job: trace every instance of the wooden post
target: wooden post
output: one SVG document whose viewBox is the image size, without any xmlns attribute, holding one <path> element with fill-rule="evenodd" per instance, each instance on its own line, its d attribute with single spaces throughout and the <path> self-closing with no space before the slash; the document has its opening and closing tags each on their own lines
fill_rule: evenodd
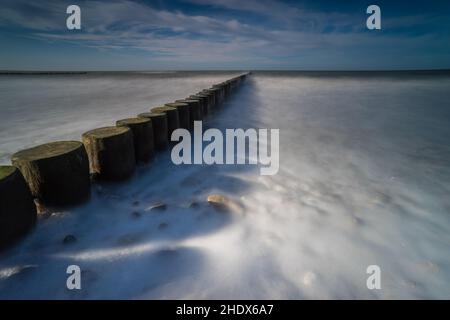
<svg viewBox="0 0 450 320">
<path fill-rule="evenodd" d="M 188 104 L 184 103 L 167 103 L 166 106 L 172 107 L 177 109 L 179 118 L 180 128 L 183 128 L 189 130 L 190 128 L 190 109 Z"/>
<path fill-rule="evenodd" d="M 143 118 L 148 118 L 152 121 L 154 141 L 156 150 L 163 150 L 167 148 L 168 144 L 168 128 L 167 115 L 164 113 L 157 113 L 145 112 L 147 113 L 142 113 L 137 116 Z"/>
<path fill-rule="evenodd" d="M 193 125 L 194 121 L 198 121 L 202 120 L 203 116 L 201 107 L 201 103 L 199 100 L 193 99 L 186 99 L 182 100 L 178 100 L 175 102 L 179 102 L 188 104 L 190 109 L 190 116 L 191 128 L 193 128 Z"/>
<path fill-rule="evenodd" d="M 102 181 L 118 181 L 126 179 L 130 177 L 134 171 L 135 167 L 135 154 L 133 136 L 132 131 L 127 127 L 104 127 L 89 131 L 83 134 L 82 139 L 86 147 L 90 162 L 90 170 L 94 177 Z"/>
<path fill-rule="evenodd" d="M 149 162 L 153 158 L 154 154 L 154 144 L 153 129 L 151 120 L 147 118 L 127 118 L 129 119 L 118 120 L 116 123 L 117 126 L 124 126 L 130 128 L 133 134 L 133 137 L 136 162 Z"/>
<path fill-rule="evenodd" d="M 167 118 L 168 128 L 168 138 L 169 142 L 173 131 L 179 128 L 180 128 L 180 123 L 178 110 L 176 108 L 167 106 L 164 106 L 160 107 L 156 107 L 149 110 L 153 113 L 162 113 L 166 114 Z"/>
<path fill-rule="evenodd" d="M 33 196 L 38 199 L 41 204 L 45 206 L 64 206 L 78 204 L 88 199 L 90 195 L 90 187 L 89 166 L 88 159 L 85 148 L 81 142 L 77 141 L 58 141 L 41 145 L 15 153 L 12 157 L 12 165 L 18 167 L 27 182 Z"/>
<path fill-rule="evenodd" d="M 15 166 L 0 166 L 0 250 L 12 244 L 21 237 L 35 225 L 37 213 L 35 205 L 30 191 L 27 184 L 20 171 Z"/>
</svg>

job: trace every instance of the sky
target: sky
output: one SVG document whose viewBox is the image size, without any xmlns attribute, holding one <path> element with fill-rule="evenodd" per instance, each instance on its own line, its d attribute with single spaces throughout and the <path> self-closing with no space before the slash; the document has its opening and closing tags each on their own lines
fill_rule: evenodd
<svg viewBox="0 0 450 320">
<path fill-rule="evenodd" d="M 340 0 L 290 1 L 260 0 L 200 0 L 152 1 L 136 0 L 85 1 L 75 0 L 41 1 L 1 0 L 0 5 L 0 70 L 255 70 L 381 70 L 404 69 L 450 69 L 450 1 L 444 0 L 411 1 L 379 0 L 364 1 Z M 81 30 L 68 30 L 66 26 L 66 8 L 73 3 L 81 8 Z M 381 10 L 381 30 L 368 30 L 366 26 L 367 6 L 377 4 Z"/>
</svg>

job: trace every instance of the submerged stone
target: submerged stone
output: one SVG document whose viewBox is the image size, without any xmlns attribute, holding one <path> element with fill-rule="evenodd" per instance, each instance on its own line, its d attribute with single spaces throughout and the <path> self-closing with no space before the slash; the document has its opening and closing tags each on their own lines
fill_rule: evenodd
<svg viewBox="0 0 450 320">
<path fill-rule="evenodd" d="M 74 243 L 78 240 L 77 239 L 74 235 L 68 235 L 64 237 L 63 242 L 65 244 L 69 244 Z"/>
<path fill-rule="evenodd" d="M 209 196 L 208 196 L 207 200 L 209 204 L 213 206 L 217 211 L 224 212 L 231 212 L 238 213 L 242 214 L 244 211 L 243 207 L 238 202 L 234 201 L 223 195 L 217 194 L 213 194 Z"/>
<path fill-rule="evenodd" d="M 167 209 L 167 205 L 166 204 L 161 202 L 158 202 L 150 206 L 145 210 L 147 211 L 165 211 Z"/>
</svg>

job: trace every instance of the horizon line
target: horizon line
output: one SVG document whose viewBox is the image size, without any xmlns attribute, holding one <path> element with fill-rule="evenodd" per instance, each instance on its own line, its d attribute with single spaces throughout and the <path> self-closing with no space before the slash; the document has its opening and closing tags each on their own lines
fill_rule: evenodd
<svg viewBox="0 0 450 320">
<path fill-rule="evenodd" d="M 0 74 L 53 74 L 78 74 L 110 72 L 135 73 L 153 72 L 157 73 L 184 72 L 450 72 L 450 68 L 437 68 L 435 69 L 166 69 L 132 70 L 35 70 L 7 70 L 9 69 L 0 70 Z"/>
</svg>

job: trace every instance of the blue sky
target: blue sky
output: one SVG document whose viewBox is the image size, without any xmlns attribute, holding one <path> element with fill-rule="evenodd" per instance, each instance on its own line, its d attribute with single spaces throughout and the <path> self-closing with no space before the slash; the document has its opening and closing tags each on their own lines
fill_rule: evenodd
<svg viewBox="0 0 450 320">
<path fill-rule="evenodd" d="M 154 70 L 241 69 L 321 70 L 424 69 L 450 68 L 450 1 L 443 0 L 413 1 L 376 1 L 328 0 L 318 1 L 232 0 L 213 0 L 141 1 L 122 0 L 102 1 L 49 1 L 2 0 L 0 4 L 0 70 Z M 371 4 L 380 5 L 382 17 L 382 30 L 371 31 L 366 29 L 366 7 Z M 66 7 L 72 3 L 81 7 L 82 30 L 71 31 L 66 28 Z"/>
</svg>

